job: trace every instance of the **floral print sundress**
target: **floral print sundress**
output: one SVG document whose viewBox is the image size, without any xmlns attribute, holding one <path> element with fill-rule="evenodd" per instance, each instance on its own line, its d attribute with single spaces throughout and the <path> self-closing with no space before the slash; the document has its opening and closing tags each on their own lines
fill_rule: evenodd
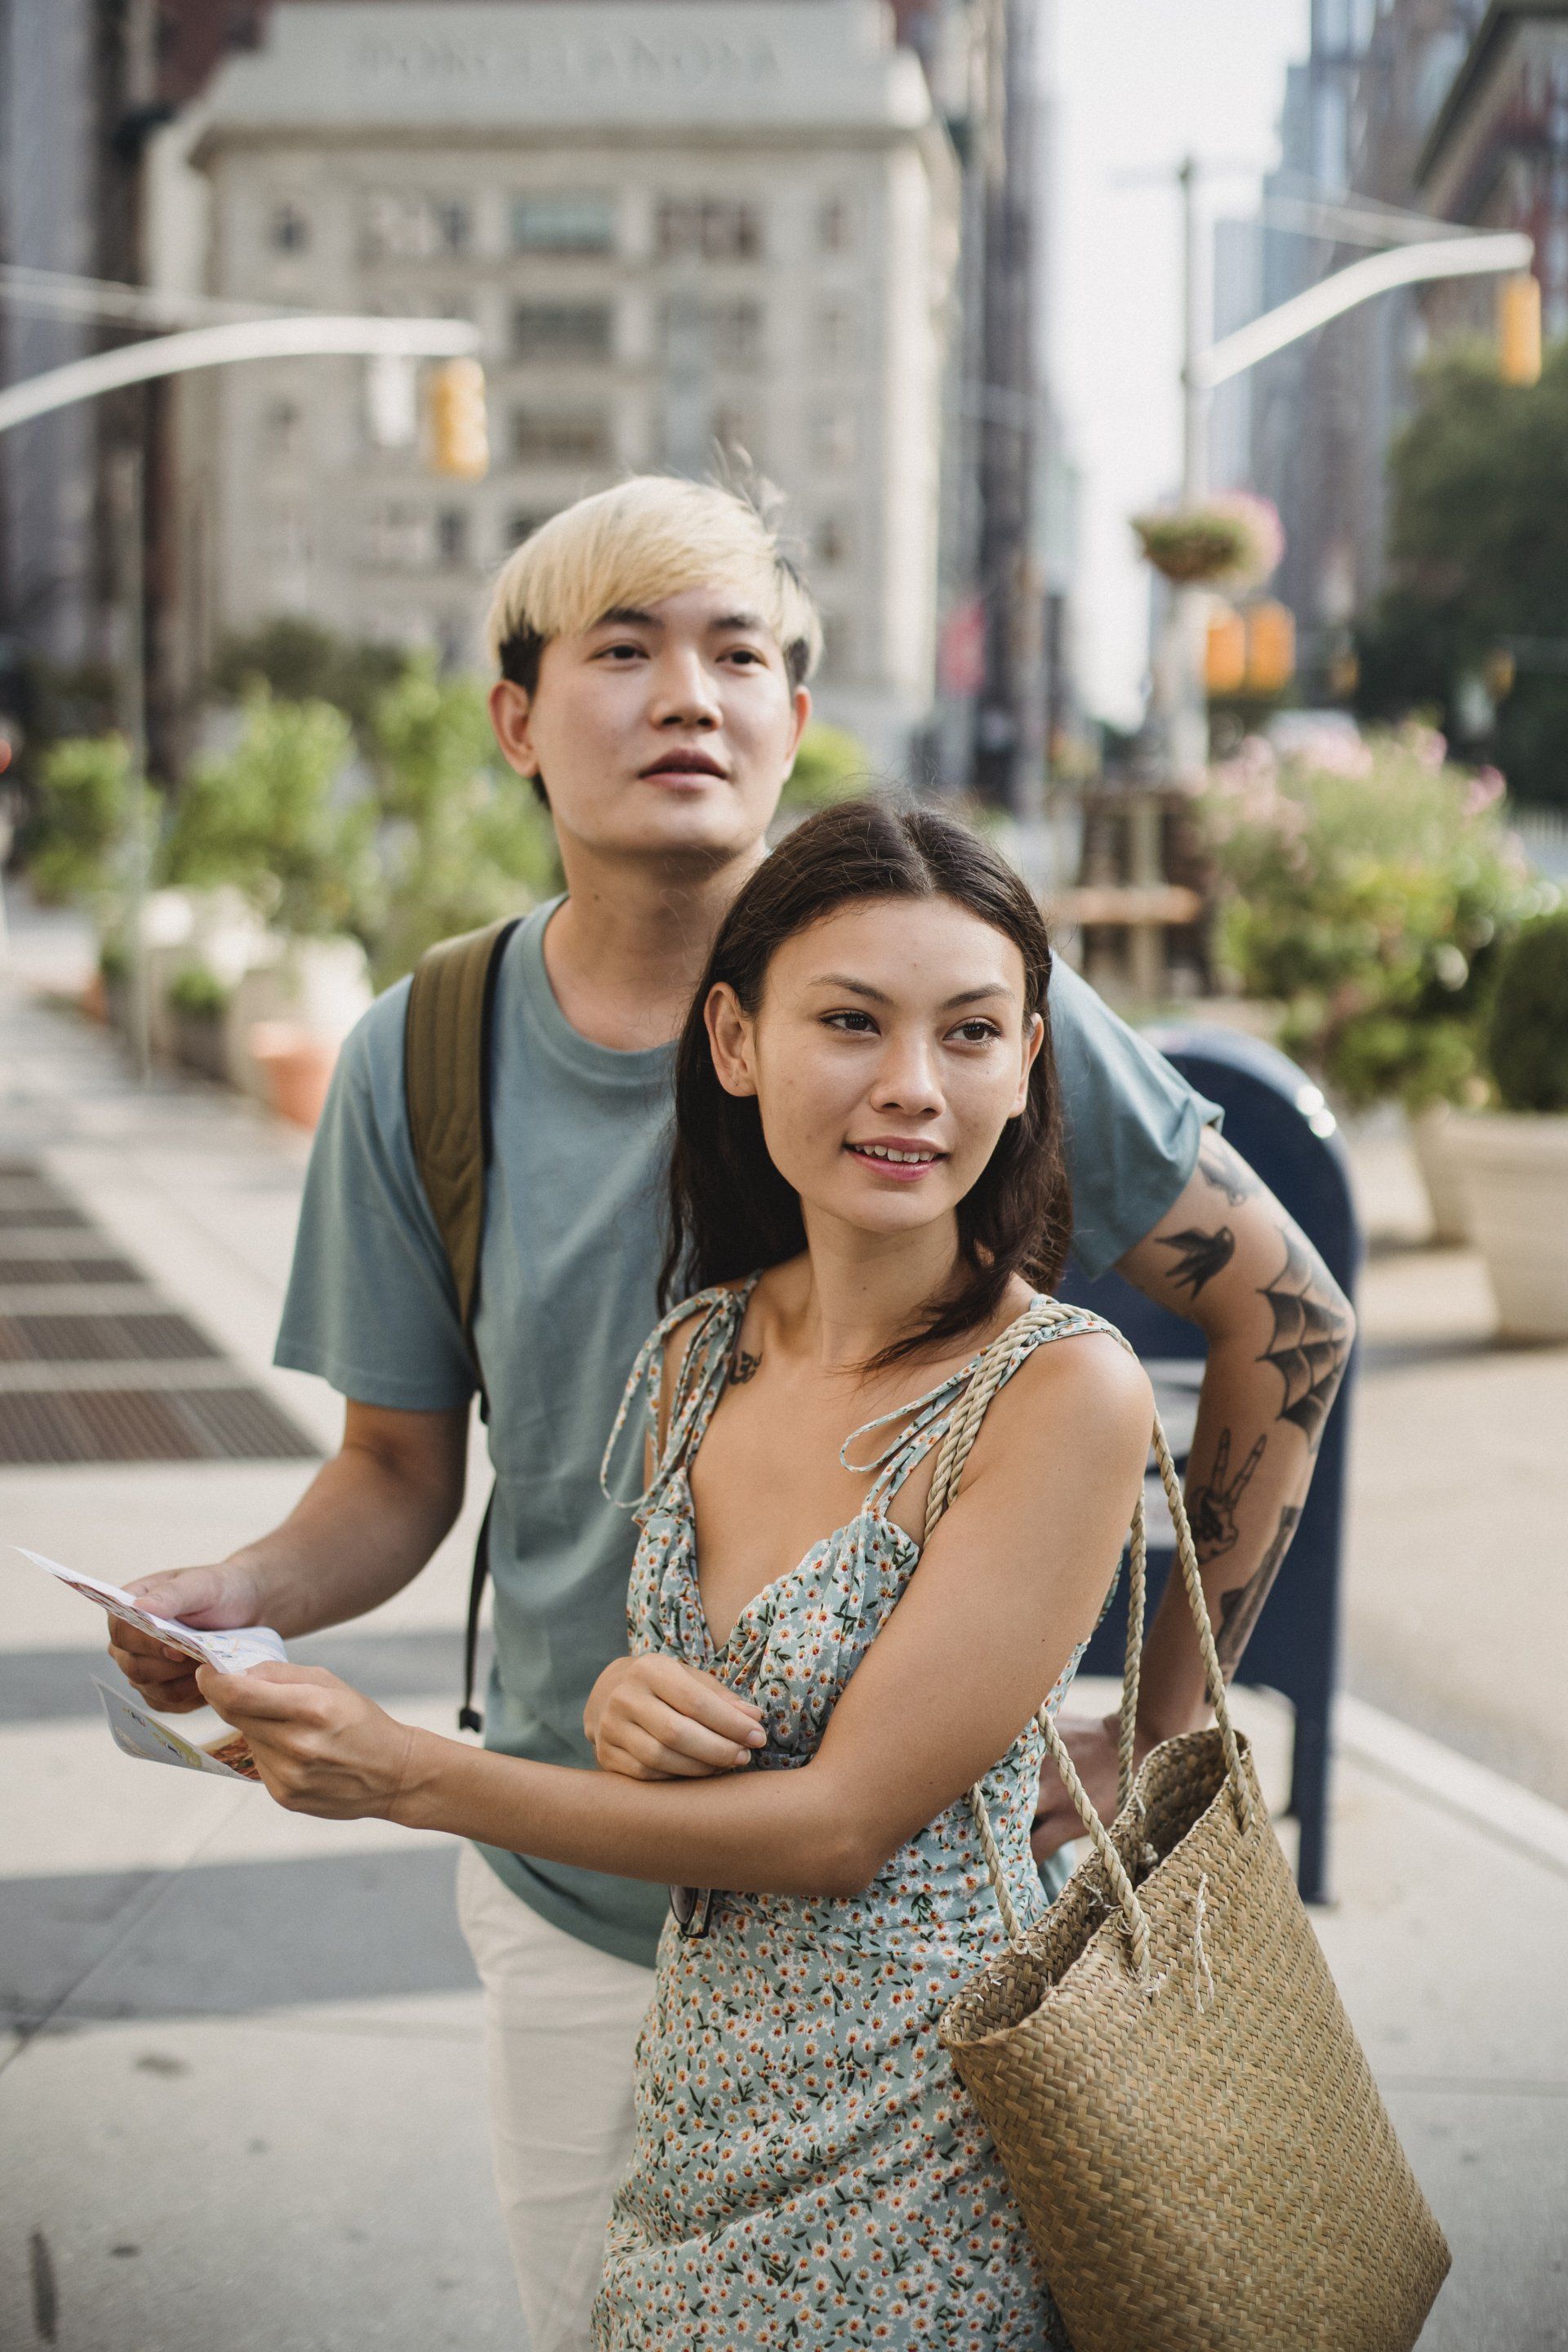
<svg viewBox="0 0 1568 2352">
<path fill-rule="evenodd" d="M 614 2206 L 593 2328 L 599 2352 L 766 2352 L 773 2347 L 916 2346 L 928 2352 L 1065 2352 L 1068 2342 L 990 2143 L 936 2037 L 941 2011 L 1005 1940 L 966 1798 L 897 1852 L 864 1894 L 846 1898 L 718 1892 L 708 1898 L 706 1932 L 684 1935 L 672 1916 L 659 1942 L 654 1996 L 637 2044 L 634 2155 Z M 630 1648 L 669 1653 L 717 1675 L 762 1707 L 768 1740 L 748 1769 L 790 1770 L 811 1759 L 831 1710 L 918 1564 L 920 1547 L 887 1513 L 890 1496 L 945 1433 L 968 1368 L 847 1441 L 845 1465 L 875 1473 L 860 1512 L 751 1601 L 721 1648 L 712 1643 L 700 1595 L 689 1467 L 724 1387 L 752 1285 L 700 1292 L 662 1322 L 640 1353 L 611 1441 L 611 1454 L 640 1394 L 656 1437 L 664 1341 L 683 1319 L 696 1318 L 651 1484 L 634 1507 L 641 1528 L 628 1593 Z M 1037 1918 L 1047 1901 L 1027 1844 L 1045 1744 L 1033 1722 L 984 1781 L 985 1796 L 1019 1917 Z M 1008 1376 L 1037 1347 L 1097 1326 L 1089 1316 L 1021 1334 Z M 1079 1650 L 1047 1701 L 1054 1709 L 1079 1664 Z"/>
</svg>

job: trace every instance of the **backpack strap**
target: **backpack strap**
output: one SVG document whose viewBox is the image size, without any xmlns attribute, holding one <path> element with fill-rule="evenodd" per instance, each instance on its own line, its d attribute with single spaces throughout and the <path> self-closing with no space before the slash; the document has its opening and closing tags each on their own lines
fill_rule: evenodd
<svg viewBox="0 0 1568 2352">
<path fill-rule="evenodd" d="M 510 918 L 430 948 L 413 975 L 405 1021 L 404 1066 L 405 1101 L 413 1155 L 450 1266 L 464 1337 L 479 1391 L 481 1416 L 488 1419 L 488 1397 L 472 1331 L 478 1302 L 487 1172 L 492 1148 L 490 1068 L 495 994 L 502 955 L 520 919 Z M 478 1539 L 471 1575 L 465 1639 L 465 1685 L 458 1728 L 479 1730 L 483 1720 L 472 1703 L 479 1617 L 488 1570 L 492 1492 Z"/>
</svg>

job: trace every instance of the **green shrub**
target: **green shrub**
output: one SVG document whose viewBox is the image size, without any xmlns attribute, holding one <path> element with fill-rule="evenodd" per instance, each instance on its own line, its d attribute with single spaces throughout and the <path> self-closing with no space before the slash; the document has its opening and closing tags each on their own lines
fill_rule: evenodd
<svg viewBox="0 0 1568 2352">
<path fill-rule="evenodd" d="M 1539 918 L 1524 926 L 1501 955 L 1487 1034 L 1487 1060 L 1503 1108 L 1513 1111 L 1558 1113 L 1568 1111 L 1568 908 Z"/>
<path fill-rule="evenodd" d="M 1253 740 L 1214 775 L 1204 806 L 1205 827 L 1222 886 L 1216 943 L 1219 959 L 1247 995 L 1283 1002 L 1282 1046 L 1324 1075 L 1352 1107 L 1397 1097 L 1410 1108 L 1459 1097 L 1476 1078 L 1481 1024 L 1498 946 L 1536 902 L 1523 857 L 1500 819 L 1500 778 L 1471 776 L 1446 764 L 1441 739 L 1415 727 L 1359 743 L 1330 741 L 1280 762 L 1267 744 Z"/>
<path fill-rule="evenodd" d="M 225 1015 L 232 992 L 207 967 L 194 963 L 176 971 L 167 991 L 170 1008 L 187 1019 L 216 1022 Z"/>
<path fill-rule="evenodd" d="M 49 748 L 42 762 L 39 801 L 25 829 L 21 848 L 34 890 L 45 901 L 62 902 L 92 897 L 111 886 L 118 856 L 129 827 L 133 794 L 129 746 L 121 736 L 65 738 Z"/>
<path fill-rule="evenodd" d="M 781 807 L 790 810 L 811 812 L 875 789 L 876 781 L 868 753 L 857 739 L 847 731 L 816 720 L 807 726 L 796 754 L 794 769 L 782 795 Z"/>
<path fill-rule="evenodd" d="M 415 662 L 375 704 L 366 740 L 381 820 L 376 839 L 377 879 L 373 910 L 362 931 L 377 986 L 385 986 L 407 971 L 436 940 L 481 926 L 551 895 L 563 886 L 552 822 L 529 786 L 504 764 L 491 733 L 484 688 L 474 677 L 439 675 L 428 659 Z"/>
<path fill-rule="evenodd" d="M 268 688 L 258 686 L 247 697 L 241 737 L 230 753 L 199 762 L 184 783 L 163 856 L 164 879 L 195 887 L 235 885 L 270 924 L 286 936 L 322 936 L 355 930 L 375 886 L 370 851 L 375 814 L 366 801 L 348 794 L 343 779 L 354 749 L 349 721 L 328 703 L 276 701 Z"/>
</svg>

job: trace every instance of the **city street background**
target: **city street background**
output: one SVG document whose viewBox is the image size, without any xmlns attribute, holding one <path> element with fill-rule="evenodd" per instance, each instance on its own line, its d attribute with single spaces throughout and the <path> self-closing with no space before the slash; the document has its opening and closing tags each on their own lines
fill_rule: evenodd
<svg viewBox="0 0 1568 2352">
<path fill-rule="evenodd" d="M 280 1517 L 339 1435 L 339 1401 L 269 1361 L 313 1126 L 344 1036 L 431 944 L 546 900 L 563 881 L 549 814 L 497 752 L 480 623 L 498 568 L 574 501 L 644 471 L 724 481 L 774 512 L 822 616 L 814 710 L 776 824 L 892 783 L 982 826 L 1038 896 L 1056 950 L 1135 1024 L 1224 1032 L 1237 1108 L 1266 1097 L 1280 1183 L 1337 1182 L 1322 1137 L 1343 1137 L 1362 1234 L 1327 1903 L 1312 1918 L 1455 2259 L 1424 2352 L 1568 2352 L 1568 5 L 1542 0 L 0 0 L 0 2352 L 330 2352 L 523 2346 L 488 2167 L 477 1988 L 453 1916 L 451 1842 L 285 1815 L 255 1790 L 140 1766 L 113 1749 L 90 1679 L 107 1669 L 99 1619 L 16 1556 L 18 1543 L 114 1580 L 217 1556 Z M 468 1508 L 431 1567 L 374 1617 L 298 1645 L 419 1722 L 452 1725 L 471 1542 L 488 1482 L 477 1430 Z M 1310 1552 L 1305 1526 L 1253 1657 L 1310 1678 Z M 1292 1717 L 1282 1696 L 1239 1692 L 1282 1835 Z"/>
</svg>

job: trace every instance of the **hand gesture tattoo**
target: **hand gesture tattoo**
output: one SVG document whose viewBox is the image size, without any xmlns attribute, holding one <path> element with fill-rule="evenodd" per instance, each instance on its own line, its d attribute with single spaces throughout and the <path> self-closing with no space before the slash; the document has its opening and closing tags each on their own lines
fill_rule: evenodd
<svg viewBox="0 0 1568 2352">
<path fill-rule="evenodd" d="M 1198 1562 L 1203 1565 L 1232 1549 L 1238 1541 L 1236 1510 L 1266 1450 L 1267 1436 L 1259 1436 L 1235 1477 L 1228 1477 L 1232 1431 L 1227 1427 L 1222 1432 L 1208 1481 L 1188 1492 L 1187 1504 Z"/>
</svg>

